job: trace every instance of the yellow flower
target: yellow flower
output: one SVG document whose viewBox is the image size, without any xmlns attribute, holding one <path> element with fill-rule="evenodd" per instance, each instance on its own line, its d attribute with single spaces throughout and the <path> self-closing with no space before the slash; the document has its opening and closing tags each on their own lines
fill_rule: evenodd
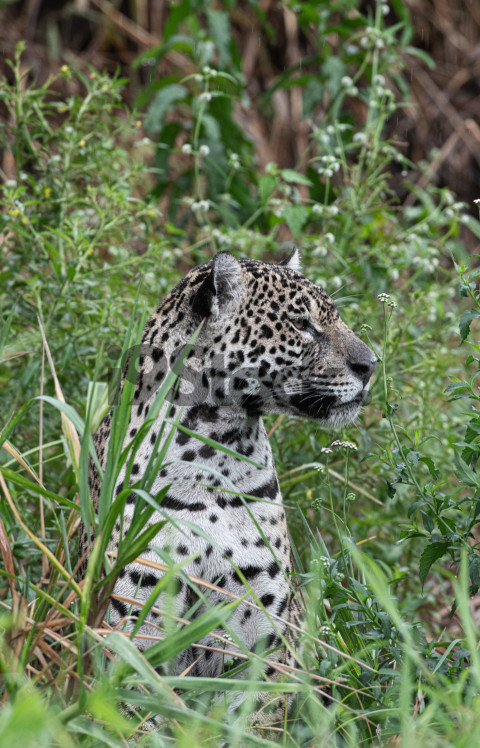
<svg viewBox="0 0 480 748">
<path fill-rule="evenodd" d="M 82 149 L 85 145 L 85 140 L 83 139 L 81 139 L 79 143 L 79 145 Z"/>
<path fill-rule="evenodd" d="M 92 80 L 96 78 L 97 76 L 98 75 L 94 72 L 93 71 L 90 75 L 90 79 L 92 79 Z"/>
<path fill-rule="evenodd" d="M 135 122 L 137 128 L 140 128 L 142 123 L 141 122 L 140 120 L 137 120 L 136 123 Z"/>
<path fill-rule="evenodd" d="M 18 208 L 13 209 L 9 210 L 9 215 L 15 217 L 19 215 L 20 211 Z"/>
<path fill-rule="evenodd" d="M 307 490 L 306 495 L 308 499 L 311 499 L 312 497 L 312 490 L 308 489 L 310 490 Z"/>
<path fill-rule="evenodd" d="M 107 84 L 103 84 L 101 88 L 102 92 L 107 92 L 109 90 L 109 86 Z"/>
<path fill-rule="evenodd" d="M 58 110 L 59 113 L 63 113 L 67 111 L 67 107 L 65 106 L 60 106 L 59 105 Z"/>
<path fill-rule="evenodd" d="M 86 255 L 88 256 L 92 254 L 93 252 L 93 246 L 90 246 L 87 250 Z"/>
<path fill-rule="evenodd" d="M 51 193 L 51 188 L 49 187 L 45 187 L 44 190 L 44 196 L 48 199 L 50 197 Z"/>
<path fill-rule="evenodd" d="M 147 212 L 147 214 L 151 216 L 155 216 L 156 215 L 156 211 L 152 209 L 149 209 Z"/>
<path fill-rule="evenodd" d="M 63 73 L 67 73 L 69 70 L 68 66 L 64 64 L 63 66 L 62 64 L 61 71 Z"/>
<path fill-rule="evenodd" d="M 29 223 L 29 219 L 25 216 L 22 216 L 21 221 L 22 224 L 27 224 Z"/>
</svg>

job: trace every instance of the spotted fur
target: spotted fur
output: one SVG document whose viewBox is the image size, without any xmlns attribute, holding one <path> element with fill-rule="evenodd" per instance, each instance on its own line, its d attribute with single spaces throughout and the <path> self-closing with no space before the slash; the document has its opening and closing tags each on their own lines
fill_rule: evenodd
<svg viewBox="0 0 480 748">
<path fill-rule="evenodd" d="M 326 427 L 339 427 L 352 421 L 359 412 L 377 361 L 369 348 L 342 322 L 330 296 L 300 274 L 296 250 L 287 261 L 275 266 L 221 252 L 212 261 L 192 270 L 167 297 L 147 323 L 143 333 L 136 386 L 125 447 L 144 424 L 161 383 L 202 321 L 201 333 L 184 363 L 181 384 L 173 400 L 166 401 L 136 454 L 129 485 L 143 477 L 153 450 L 163 443 L 168 431 L 158 438 L 165 413 L 186 430 L 177 429 L 150 492 L 153 497 L 168 485 L 168 490 L 151 522 L 170 518 L 142 557 L 148 561 L 183 565 L 184 572 L 216 585 L 216 591 L 208 590 L 210 604 L 225 599 L 223 590 L 240 597 L 250 590 L 248 601 L 239 605 L 228 620 L 228 629 L 245 653 L 261 648 L 272 663 L 265 676 L 275 677 L 275 663 L 294 664 L 289 623 L 299 624 L 298 603 L 292 592 L 290 548 L 285 515 L 270 445 L 261 416 L 266 413 L 283 413 L 315 419 Z M 114 588 L 115 597 L 137 598 L 133 620 L 163 573 L 134 561 L 124 569 Z M 201 676 L 218 676 L 222 672 L 223 654 L 194 646 L 177 656 L 173 670 Z M 172 611 L 180 618 L 186 614 L 196 597 L 185 577 L 177 583 Z M 135 643 L 143 649 L 158 637 L 162 620 L 153 611 L 141 628 Z M 133 630 L 128 604 L 113 598 L 110 610 L 110 623 Z M 105 463 L 111 424 L 111 413 L 106 416 L 94 438 L 101 465 Z M 98 501 L 100 479 L 93 462 L 90 466 L 90 485 L 94 506 Z M 270 720 L 266 696 L 259 699 L 256 719 L 260 724 Z M 138 500 L 132 492 L 125 506 L 124 531 L 128 526 Z M 245 462 L 201 440 L 203 436 L 249 459 Z M 118 548 L 120 528 L 117 524 L 109 549 Z M 80 550 L 85 555 L 91 542 L 84 530 Z M 214 645 L 214 631 L 197 644 L 206 647 Z M 119 476 L 115 493 L 123 489 L 125 470 Z M 169 607 L 162 593 L 156 608 Z M 275 718 L 282 716 L 277 704 Z"/>
</svg>

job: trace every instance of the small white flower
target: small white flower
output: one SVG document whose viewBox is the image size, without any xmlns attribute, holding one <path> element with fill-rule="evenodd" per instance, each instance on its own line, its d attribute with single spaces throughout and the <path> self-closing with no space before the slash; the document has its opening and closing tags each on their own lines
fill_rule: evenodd
<svg viewBox="0 0 480 748">
<path fill-rule="evenodd" d="M 337 206 L 333 205 L 327 207 L 327 214 L 330 216 L 334 216 L 338 214 L 339 213 L 339 209 Z"/>
<path fill-rule="evenodd" d="M 183 153 L 189 155 L 192 153 L 193 149 L 191 144 L 187 143 L 183 145 L 181 149 Z"/>
<path fill-rule="evenodd" d="M 386 4 L 382 4 L 381 9 L 381 11 L 383 15 L 387 15 L 390 13 L 390 9 L 389 5 L 385 3 Z"/>
<path fill-rule="evenodd" d="M 200 94 L 199 99 L 201 101 L 203 101 L 210 102 L 212 98 L 212 94 L 209 92 L 204 92 Z"/>
<path fill-rule="evenodd" d="M 322 447 L 320 451 L 324 454 L 330 454 L 334 451 L 331 448 L 327 447 Z"/>
<path fill-rule="evenodd" d="M 372 83 L 375 85 L 381 86 L 383 87 L 385 83 L 385 78 L 382 74 L 378 74 L 373 77 Z"/>
<path fill-rule="evenodd" d="M 320 556 L 318 560 L 323 566 L 327 567 L 330 565 L 330 561 L 328 557 L 324 556 Z"/>
<path fill-rule="evenodd" d="M 332 169 L 325 169 L 323 172 L 324 176 L 325 176 L 328 178 L 332 177 L 334 173 Z"/>
<path fill-rule="evenodd" d="M 366 134 L 361 131 L 354 134 L 352 140 L 357 143 L 364 143 L 366 140 Z"/>
<path fill-rule="evenodd" d="M 327 626 L 321 626 L 319 630 L 319 635 L 324 637 L 329 635 L 330 633 L 330 628 Z"/>
<path fill-rule="evenodd" d="M 334 134 L 335 130 L 333 126 L 332 125 L 328 125 L 326 128 L 326 132 L 331 135 Z"/>
<path fill-rule="evenodd" d="M 312 213 L 315 215 L 322 215 L 324 209 L 322 205 L 318 204 L 314 204 L 312 207 Z"/>
<path fill-rule="evenodd" d="M 330 232 L 329 232 L 325 234 L 323 238 L 325 242 L 331 243 L 335 242 L 335 236 Z"/>
<path fill-rule="evenodd" d="M 191 208 L 192 206 L 192 211 L 197 212 L 205 212 L 209 210 L 210 204 L 208 200 L 200 200 L 202 201 L 193 202 Z"/>
<path fill-rule="evenodd" d="M 328 249 L 322 245 L 318 245 L 313 251 L 314 256 L 323 257 L 325 257 L 328 253 Z"/>
<path fill-rule="evenodd" d="M 475 199 L 472 201 L 476 204 L 480 203 L 480 198 L 479 199 Z"/>
<path fill-rule="evenodd" d="M 378 300 L 384 303 L 388 301 L 390 299 L 390 295 L 386 293 L 381 293 L 377 295 Z"/>
<path fill-rule="evenodd" d="M 331 443 L 332 448 L 334 446 L 338 446 L 355 451 L 358 449 L 356 444 L 352 442 L 336 440 Z"/>
<path fill-rule="evenodd" d="M 208 156 L 210 153 L 210 149 L 208 145 L 201 145 L 199 151 L 199 153 L 203 156 Z"/>
<path fill-rule="evenodd" d="M 468 215 L 461 215 L 459 221 L 464 224 L 468 224 L 470 221 L 470 216 Z"/>
<path fill-rule="evenodd" d="M 347 76 L 343 76 L 341 80 L 341 84 L 345 87 L 349 87 L 353 85 L 353 80 L 351 77 Z"/>
<path fill-rule="evenodd" d="M 69 134 L 74 132 L 73 127 L 69 126 L 68 126 L 66 127 L 65 128 L 65 132 Z"/>
</svg>

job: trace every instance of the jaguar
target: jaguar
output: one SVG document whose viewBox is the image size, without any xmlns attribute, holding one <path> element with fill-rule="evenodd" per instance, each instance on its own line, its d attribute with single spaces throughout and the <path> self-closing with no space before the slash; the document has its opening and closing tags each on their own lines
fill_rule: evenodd
<svg viewBox="0 0 480 748">
<path fill-rule="evenodd" d="M 126 500 L 123 522 L 117 522 L 108 550 L 115 553 L 140 500 L 134 489 L 152 465 L 152 455 L 163 449 L 163 459 L 151 481 L 150 495 L 158 498 L 158 507 L 149 522 L 165 521 L 146 551 L 122 570 L 115 584 L 109 610 L 110 624 L 133 633 L 136 646 L 143 650 L 162 637 L 165 610 L 182 620 L 196 602 L 198 614 L 221 601 L 237 601 L 224 627 L 218 627 L 176 656 L 172 672 L 214 678 L 222 673 L 226 632 L 238 654 L 261 653 L 265 678 L 276 679 L 283 666 L 296 664 L 295 656 L 302 615 L 293 580 L 291 554 L 285 512 L 271 448 L 262 417 L 266 414 L 283 414 L 316 420 L 323 427 L 337 429 L 354 421 L 367 397 L 370 379 L 377 365 L 374 353 L 343 323 L 330 295 L 303 276 L 296 248 L 279 265 L 243 258 L 221 251 L 209 262 L 193 269 L 166 297 L 144 327 L 141 343 L 130 417 L 124 448 L 132 444 L 145 423 L 149 426 L 136 449 L 126 485 L 133 490 Z M 140 627 L 134 632 L 137 616 L 167 568 L 182 569 L 168 604 L 164 590 Z M 258 695 L 254 720 L 259 726 L 282 718 L 282 705 L 264 693 Z M 104 468 L 112 424 L 113 407 L 103 420 L 94 439 L 100 465 Z M 180 360 L 181 374 L 153 419 L 149 414 L 162 387 Z M 95 463 L 91 460 L 88 477 L 94 506 L 98 506 L 101 478 Z M 83 527 L 79 553 L 86 558 L 94 538 L 91 530 Z M 114 489 L 117 496 L 125 486 L 126 465 L 120 472 Z M 245 696 L 239 693 L 230 708 L 236 710 Z M 206 585 L 200 600 L 197 594 L 203 579 Z"/>
</svg>

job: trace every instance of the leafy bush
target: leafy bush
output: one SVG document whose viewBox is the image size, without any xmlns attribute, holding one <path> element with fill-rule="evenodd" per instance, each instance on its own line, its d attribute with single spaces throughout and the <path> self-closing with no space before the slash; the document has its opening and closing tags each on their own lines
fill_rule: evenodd
<svg viewBox="0 0 480 748">
<path fill-rule="evenodd" d="M 370 16 L 357 2 L 303 3 L 289 8 L 308 43 L 309 56 L 285 71 L 262 99 L 267 112 L 275 90 L 300 91 L 309 144 L 295 170 L 272 163 L 259 171 L 250 137 L 238 124 L 239 108 L 247 103 L 232 12 L 185 0 L 171 9 L 162 47 L 143 56 L 156 64 L 172 51 L 183 54 L 194 72 L 152 81 L 139 102 L 150 105 L 143 125 L 152 140 L 140 137 L 137 116 L 120 107 L 121 82 L 93 70 L 86 74 L 66 68 L 41 87 L 30 83 L 19 53 L 0 95 L 9 115 L 1 134 L 3 147 L 11 152 L 16 175 L 3 186 L 2 361 L 3 405 L 10 422 L 3 431 L 0 528 L 4 572 L 1 663 L 4 676 L 0 734 L 6 745 L 14 736 L 26 745 L 124 745 L 127 737 L 141 741 L 141 720 L 163 718 L 156 732 L 147 722 L 145 745 L 165 745 L 168 736 L 183 744 L 272 744 L 265 737 L 236 734 L 213 692 L 233 693 L 241 685 L 227 661 L 224 679 L 161 678 L 152 667 L 223 620 L 227 608 L 213 608 L 196 621 L 173 630 L 149 652 L 140 654 L 120 633 L 107 634 L 99 613 L 127 553 L 137 555 L 150 539 L 141 528 L 155 502 L 141 486 L 145 503 L 133 533 L 103 582 L 98 578 L 106 540 L 126 497 L 121 494 L 112 504 L 108 486 L 125 455 L 112 451 L 98 523 L 99 537 L 84 587 L 75 581 L 77 515 L 91 516 L 86 471 L 92 431 L 105 409 L 108 377 L 120 350 L 135 340 L 145 314 L 186 270 L 221 248 L 263 259 L 283 256 L 292 239 L 301 245 L 306 275 L 333 293 L 345 320 L 369 341 L 382 362 L 360 430 L 331 436 L 311 424 L 284 417 L 267 419 L 293 536 L 299 585 L 307 607 L 306 666 L 272 687 L 299 693 L 281 740 L 286 745 L 378 745 L 389 738 L 404 745 L 464 745 L 475 739 L 479 668 L 475 627 L 467 603 L 480 584 L 476 529 L 479 503 L 476 375 L 466 382 L 458 351 L 458 285 L 451 268 L 450 252 L 457 258 L 461 294 L 474 305 L 461 316 L 460 337 L 473 349 L 466 366 L 478 365 L 478 345 L 469 341 L 470 325 L 480 313 L 476 268 L 471 270 L 457 237 L 461 221 L 479 236 L 479 226 L 448 191 L 427 183 L 428 163 L 416 168 L 384 134 L 400 97 L 409 95 L 404 60 L 412 53 L 408 19 L 401 3 L 393 4 L 403 23 L 387 25 L 386 4 L 378 2 Z M 463 629 L 453 634 L 434 615 L 438 601 L 458 609 Z M 43 340 L 38 315 L 50 349 L 52 382 L 42 369 Z M 399 204 L 394 188 L 401 181 L 415 198 L 408 207 Z M 120 704 L 136 705 L 138 720 L 119 717 Z M 324 708 L 321 694 L 331 688 L 332 708 Z M 61 83 L 78 92 L 67 96 L 55 92 Z M 258 11 L 265 37 L 273 31 Z M 36 397 L 42 393 L 40 424 Z M 244 687 L 260 687 L 253 677 Z"/>
</svg>

